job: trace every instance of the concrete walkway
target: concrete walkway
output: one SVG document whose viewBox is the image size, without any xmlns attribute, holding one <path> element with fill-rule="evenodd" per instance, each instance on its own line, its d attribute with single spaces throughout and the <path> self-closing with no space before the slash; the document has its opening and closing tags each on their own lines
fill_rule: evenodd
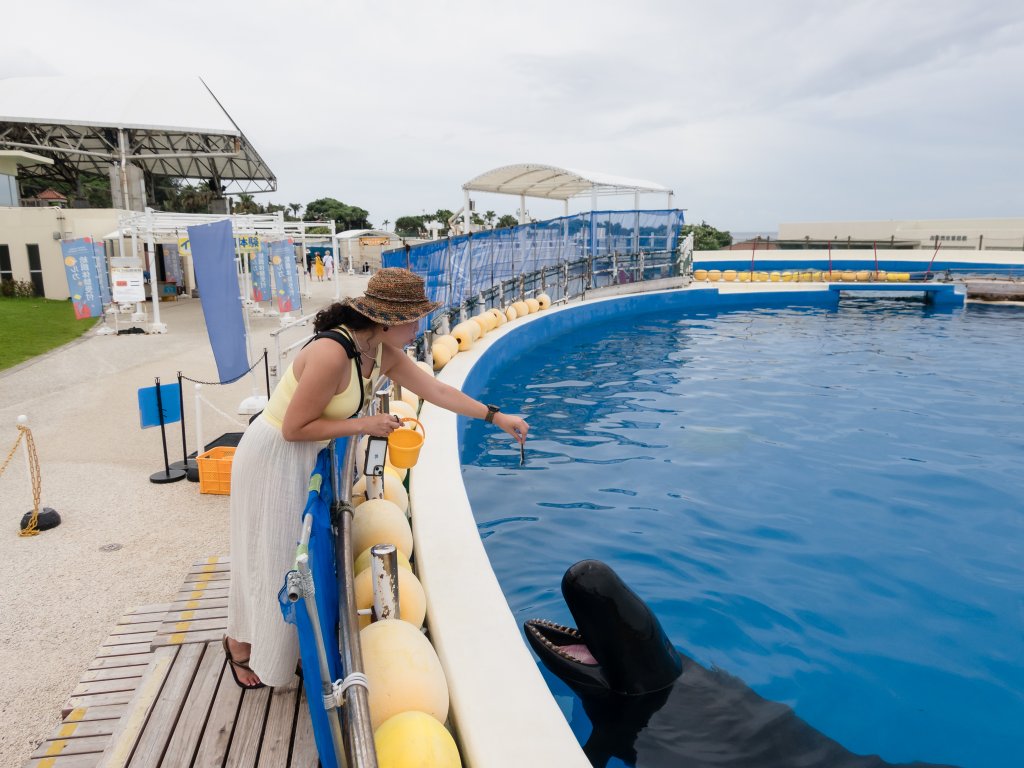
<svg viewBox="0 0 1024 768">
<path fill-rule="evenodd" d="M 17 439 L 16 418 L 27 414 L 41 463 L 44 502 L 63 516 L 63 525 L 32 538 L 18 537 L 19 520 L 32 504 L 25 458 L 16 456 L 0 480 L 0 670 L 0 766 L 20 765 L 59 721 L 60 710 L 99 645 L 119 616 L 140 604 L 169 602 L 193 562 L 203 557 L 228 553 L 227 496 L 200 495 L 198 484 L 185 481 L 163 485 L 149 483 L 149 476 L 163 467 L 159 428 L 140 430 L 136 391 L 155 382 L 175 383 L 177 371 L 196 379 L 211 381 L 218 379 L 199 299 L 184 299 L 159 306 L 167 335 L 89 336 L 0 375 L 0 461 Z M 248 417 L 235 416 L 238 404 L 252 393 L 253 379 L 249 376 L 230 386 L 204 386 L 204 394 L 222 413 L 204 410 L 204 435 L 207 441 L 225 432 L 242 431 Z M 253 320 L 253 345 L 257 355 L 267 346 L 274 364 L 274 346 L 269 334 L 280 327 L 277 317 Z M 310 283 L 312 297 L 304 299 L 304 312 L 312 312 L 334 300 L 334 282 Z M 185 406 L 189 452 L 195 451 L 193 387 L 186 383 Z M 170 461 L 182 459 L 180 424 L 168 429 Z M 341 297 L 362 293 L 365 277 L 341 277 Z M 265 393 L 262 367 L 255 382 L 260 394 Z"/>
</svg>

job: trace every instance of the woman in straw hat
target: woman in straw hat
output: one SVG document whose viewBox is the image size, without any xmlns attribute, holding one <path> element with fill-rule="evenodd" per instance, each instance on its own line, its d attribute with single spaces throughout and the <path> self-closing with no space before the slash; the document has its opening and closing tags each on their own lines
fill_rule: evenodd
<svg viewBox="0 0 1024 768">
<path fill-rule="evenodd" d="M 324 441 L 338 437 L 368 435 L 385 437 L 401 424 L 396 417 L 385 414 L 357 417 L 372 381 L 381 373 L 429 402 L 465 416 L 487 419 L 523 444 L 529 428 L 525 420 L 479 402 L 425 373 L 402 350 L 415 339 L 419 320 L 441 305 L 426 298 L 423 279 L 405 269 L 385 268 L 371 276 L 364 295 L 334 304 L 318 313 L 313 324 L 318 335 L 299 352 L 274 391 L 264 411 L 247 429 L 235 453 L 232 466 L 231 521 L 231 576 L 225 649 L 236 684 L 244 688 L 284 685 L 293 677 L 298 654 L 296 629 L 282 620 L 277 597 L 284 574 L 292 567 L 298 514 L 306 502 L 309 475 Z M 354 357 L 335 336 L 318 336 L 324 331 L 337 331 L 346 341 Z"/>
</svg>

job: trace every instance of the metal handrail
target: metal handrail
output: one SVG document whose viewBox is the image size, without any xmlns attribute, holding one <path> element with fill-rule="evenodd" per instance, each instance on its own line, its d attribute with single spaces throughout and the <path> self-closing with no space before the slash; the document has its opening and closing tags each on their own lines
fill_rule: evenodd
<svg viewBox="0 0 1024 768">
<path fill-rule="evenodd" d="M 364 672 L 363 667 L 355 600 L 351 530 L 353 514 L 351 495 L 359 436 L 353 436 L 349 440 L 342 462 L 337 460 L 335 440 L 331 442 L 332 487 L 334 495 L 333 518 L 334 523 L 336 568 L 339 585 L 339 644 L 345 676 Z M 367 689 L 355 684 L 344 691 L 341 711 L 346 761 L 349 768 L 377 768 Z M 371 397 L 359 415 L 368 414 L 376 401 Z M 379 377 L 374 383 L 372 391 L 377 391 L 386 377 Z"/>
</svg>

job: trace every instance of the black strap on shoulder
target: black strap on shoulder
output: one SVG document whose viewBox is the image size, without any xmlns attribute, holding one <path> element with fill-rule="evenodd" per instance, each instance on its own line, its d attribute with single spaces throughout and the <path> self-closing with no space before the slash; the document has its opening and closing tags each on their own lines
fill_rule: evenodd
<svg viewBox="0 0 1024 768">
<path fill-rule="evenodd" d="M 346 332 L 333 329 L 328 329 L 317 333 L 303 345 L 303 348 L 317 339 L 324 338 L 330 339 L 341 345 L 350 359 L 356 360 L 357 366 L 358 385 L 360 400 L 354 416 L 362 411 L 365 400 L 365 388 L 362 379 L 360 354 L 351 336 Z"/>
</svg>

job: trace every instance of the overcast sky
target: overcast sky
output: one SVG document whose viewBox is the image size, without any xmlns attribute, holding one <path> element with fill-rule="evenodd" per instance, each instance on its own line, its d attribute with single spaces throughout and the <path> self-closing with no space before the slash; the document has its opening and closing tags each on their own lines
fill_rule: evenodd
<svg viewBox="0 0 1024 768">
<path fill-rule="evenodd" d="M 373 222 L 462 205 L 461 183 L 489 169 L 514 163 L 535 162 L 650 180 L 673 188 L 689 219 L 736 231 L 775 230 L 781 221 L 1024 216 L 1024 3 L 999 0 L 686 1 L 446 2 L 320 0 L 155 3 L 52 1 L 10 4 L 2 11 L 4 42 L 0 49 L 0 76 L 127 74 L 201 75 L 279 179 L 279 191 L 258 199 L 288 204 L 328 196 L 366 208 Z M 514 214 L 519 198 L 479 194 L 477 209 Z M 541 219 L 561 214 L 561 203 L 527 201 L 531 215 Z M 602 207 L 632 208 L 632 196 L 601 200 Z M 664 196 L 643 196 L 643 207 L 664 207 Z M 589 198 L 571 203 L 571 211 L 589 209 Z"/>
</svg>

